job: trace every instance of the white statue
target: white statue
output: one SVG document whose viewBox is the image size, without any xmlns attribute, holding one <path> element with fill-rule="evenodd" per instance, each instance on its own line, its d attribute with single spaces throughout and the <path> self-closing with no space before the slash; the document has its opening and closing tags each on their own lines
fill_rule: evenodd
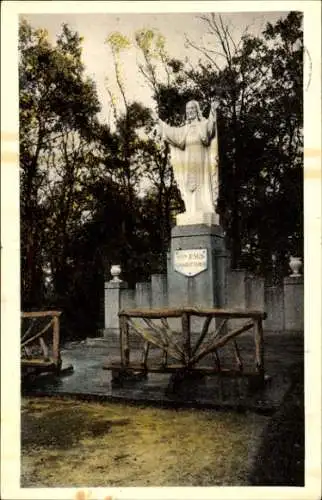
<svg viewBox="0 0 322 500">
<path fill-rule="evenodd" d="M 194 101 L 189 101 L 186 106 L 186 124 L 181 127 L 172 127 L 160 120 L 157 132 L 160 138 L 170 145 L 172 164 L 176 181 L 185 205 L 186 212 L 177 216 L 177 225 L 183 225 L 204 223 L 209 225 L 218 223 L 218 216 L 215 211 L 218 194 L 218 148 L 216 118 L 217 102 L 212 102 L 208 119 L 203 119 L 198 102 Z"/>
</svg>

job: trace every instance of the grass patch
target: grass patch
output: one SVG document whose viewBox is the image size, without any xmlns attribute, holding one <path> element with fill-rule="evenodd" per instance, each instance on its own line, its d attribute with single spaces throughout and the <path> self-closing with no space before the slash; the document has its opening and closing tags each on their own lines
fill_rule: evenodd
<svg viewBox="0 0 322 500">
<path fill-rule="evenodd" d="M 146 408 L 106 403 L 84 402 L 55 398 L 27 399 L 22 400 L 21 440 L 22 446 L 22 462 L 21 487 L 60 487 L 153 486 L 185 486 L 242 485 L 247 484 L 250 460 L 260 432 L 267 421 L 267 417 L 251 414 L 194 410 L 177 410 Z"/>
</svg>

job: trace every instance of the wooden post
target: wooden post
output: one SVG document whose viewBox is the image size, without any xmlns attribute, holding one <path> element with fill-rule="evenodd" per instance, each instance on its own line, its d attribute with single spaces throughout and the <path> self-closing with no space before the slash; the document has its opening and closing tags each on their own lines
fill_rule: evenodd
<svg viewBox="0 0 322 500">
<path fill-rule="evenodd" d="M 60 331 L 59 316 L 54 314 L 53 319 L 53 358 L 58 370 L 60 370 L 61 365 L 60 348 Z"/>
<path fill-rule="evenodd" d="M 49 360 L 49 353 L 48 348 L 43 338 L 41 336 L 39 339 L 39 343 L 41 348 L 43 352 L 44 360 L 47 361 Z"/>
<path fill-rule="evenodd" d="M 233 340 L 234 351 L 237 363 L 238 370 L 242 372 L 243 370 L 243 363 L 241 358 L 240 353 L 236 340 Z"/>
<path fill-rule="evenodd" d="M 127 365 L 128 365 L 128 346 L 126 340 L 126 332 L 128 328 L 127 317 L 122 314 L 121 313 L 119 322 L 120 326 L 120 345 L 121 359 L 121 363 L 123 367 Z"/>
<path fill-rule="evenodd" d="M 197 353 L 198 349 L 202 343 L 206 335 L 207 335 L 209 326 L 212 320 L 212 316 L 210 315 L 208 316 L 207 316 L 204 322 L 203 328 L 199 338 L 193 350 L 193 353 L 191 354 L 195 355 Z"/>
<path fill-rule="evenodd" d="M 150 343 L 146 341 L 144 344 L 142 359 L 142 364 L 145 370 L 147 370 L 147 361 L 150 345 Z"/>
<path fill-rule="evenodd" d="M 188 312 L 183 312 L 182 315 L 182 331 L 184 342 L 184 347 L 186 365 L 187 363 L 188 365 L 191 358 L 191 342 L 190 321 L 190 316 Z"/>
<path fill-rule="evenodd" d="M 263 319 L 259 318 L 255 321 L 255 338 L 256 360 L 256 368 L 258 372 L 262 379 L 263 381 L 264 379 L 264 346 L 263 333 L 262 320 Z"/>
<path fill-rule="evenodd" d="M 162 359 L 161 363 L 164 368 L 167 364 L 168 354 L 168 347 L 166 346 L 167 347 L 163 350 Z"/>
<path fill-rule="evenodd" d="M 220 372 L 221 370 L 221 366 L 220 359 L 218 353 L 218 352 L 216 349 L 212 354 L 215 361 L 216 366 L 218 371 Z"/>
<path fill-rule="evenodd" d="M 120 315 L 119 316 L 119 332 L 120 350 L 121 364 L 123 368 L 124 363 L 123 344 L 123 328 L 124 316 Z"/>
<path fill-rule="evenodd" d="M 124 339 L 123 337 L 124 346 L 124 359 L 125 367 L 128 367 L 129 365 L 130 357 L 129 338 L 129 328 L 128 319 L 125 315 L 124 318 L 124 322 L 123 329 Z"/>
</svg>

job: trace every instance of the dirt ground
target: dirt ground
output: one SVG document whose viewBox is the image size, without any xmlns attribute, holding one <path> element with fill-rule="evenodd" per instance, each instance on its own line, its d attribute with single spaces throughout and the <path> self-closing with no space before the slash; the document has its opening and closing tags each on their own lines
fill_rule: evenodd
<svg viewBox="0 0 322 500">
<path fill-rule="evenodd" d="M 21 424 L 21 487 L 47 487 L 166 486 L 240 486 L 248 484 L 249 471 L 253 464 L 259 444 L 259 438 L 268 421 L 268 417 L 251 413 L 224 412 L 216 411 L 160 409 L 108 403 L 86 402 L 51 397 L 47 398 L 23 398 Z"/>
</svg>

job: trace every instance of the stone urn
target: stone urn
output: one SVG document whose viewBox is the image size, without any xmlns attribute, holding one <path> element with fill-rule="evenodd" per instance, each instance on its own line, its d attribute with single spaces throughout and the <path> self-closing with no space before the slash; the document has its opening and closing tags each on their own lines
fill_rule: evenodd
<svg viewBox="0 0 322 500">
<path fill-rule="evenodd" d="M 121 269 L 120 265 L 116 264 L 114 264 L 113 266 L 112 264 L 110 271 L 113 278 L 112 281 L 116 282 L 120 282 L 122 280 L 119 277 L 119 276 L 121 273 Z"/>
<path fill-rule="evenodd" d="M 289 262 L 289 266 L 292 272 L 291 277 L 297 277 L 301 276 L 300 272 L 299 272 L 302 266 L 302 262 L 301 257 L 291 256 Z"/>
</svg>

